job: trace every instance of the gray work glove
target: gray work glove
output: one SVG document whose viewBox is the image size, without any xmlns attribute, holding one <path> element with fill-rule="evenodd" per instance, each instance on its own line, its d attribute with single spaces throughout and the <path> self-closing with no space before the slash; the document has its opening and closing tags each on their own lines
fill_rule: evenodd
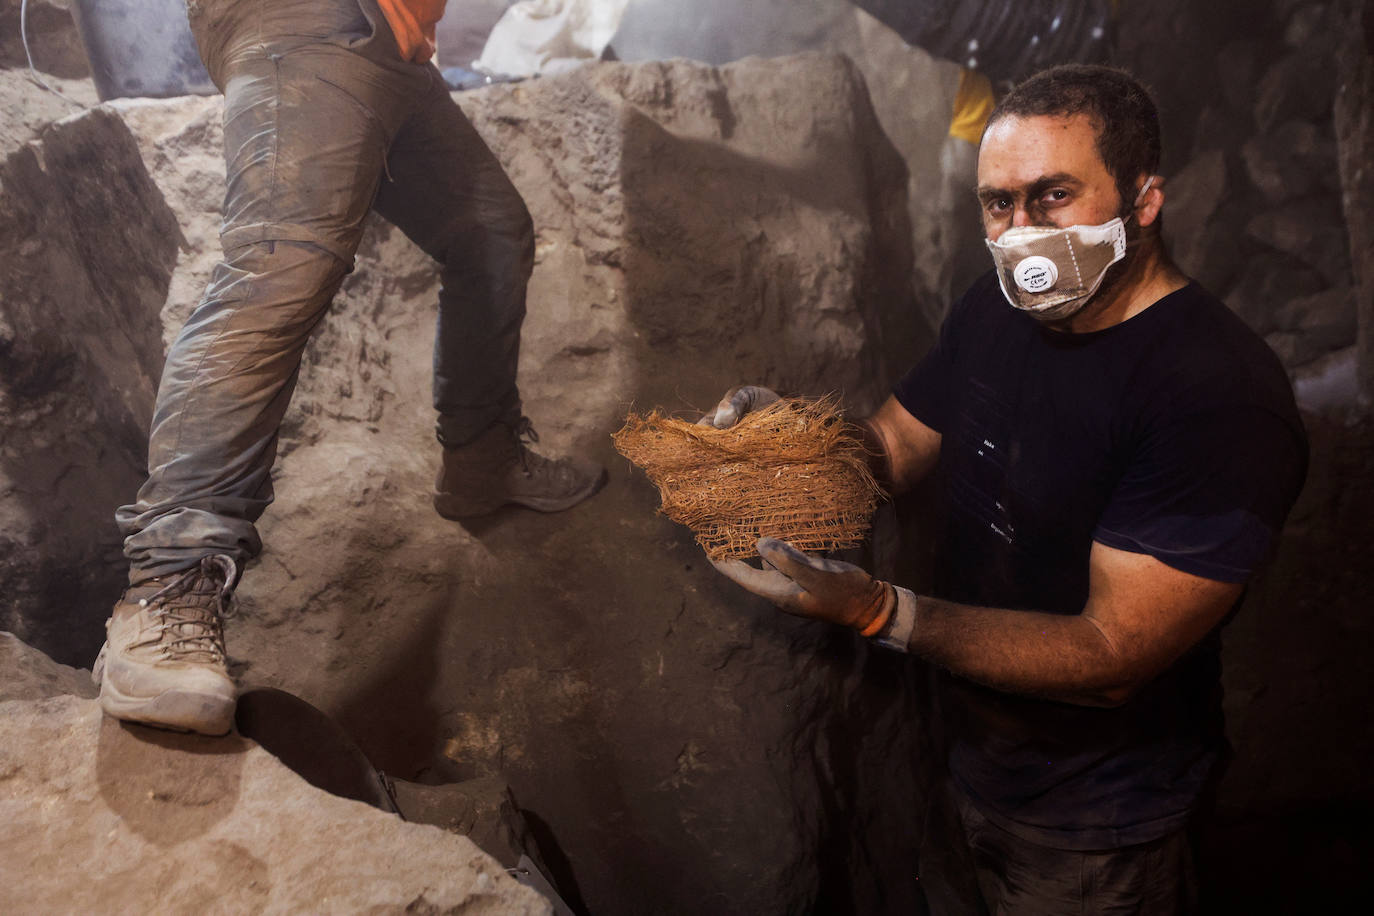
<svg viewBox="0 0 1374 916">
<path fill-rule="evenodd" d="M 851 627 L 868 637 L 876 634 L 887 624 L 896 608 L 898 594 L 891 584 L 874 578 L 857 566 L 846 562 L 812 557 L 781 540 L 765 537 L 758 541 L 758 551 L 766 566 L 760 570 L 738 559 L 711 561 L 717 570 L 747 590 L 771 601 L 781 609 L 790 613 Z"/>
<path fill-rule="evenodd" d="M 733 426 L 746 414 L 780 400 L 780 396 L 770 389 L 759 386 L 741 386 L 726 393 L 714 410 L 709 412 L 698 420 L 698 425 L 709 425 L 719 429 L 724 429 Z"/>
</svg>

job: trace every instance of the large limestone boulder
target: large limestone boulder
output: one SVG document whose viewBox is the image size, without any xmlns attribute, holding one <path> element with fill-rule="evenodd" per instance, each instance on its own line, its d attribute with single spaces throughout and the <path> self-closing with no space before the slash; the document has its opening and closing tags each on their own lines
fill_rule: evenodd
<svg viewBox="0 0 1374 916">
<path fill-rule="evenodd" d="M 921 340 L 920 351 L 930 344 L 951 300 L 992 265 L 981 243 L 982 232 L 973 192 L 975 151 L 969 143 L 947 139 L 960 67 L 906 43 L 896 32 L 847 0 L 631 0 L 612 43 L 613 52 L 623 60 L 689 58 L 719 65 L 748 56 L 777 56 L 817 50 L 848 55 L 862 73 L 881 126 L 907 164 L 916 307 L 890 320 L 903 322 L 904 335 Z M 894 371 L 903 371 L 912 358 L 911 351 L 894 345 L 886 353 Z"/>
<path fill-rule="evenodd" d="M 451 783 L 499 775 L 523 810 L 563 896 L 595 913 L 760 912 L 913 907 L 919 814 L 913 669 L 850 634 L 784 616 L 714 574 L 684 531 L 656 515 L 657 494 L 609 445 L 628 408 L 704 409 L 730 384 L 753 380 L 798 393 L 840 392 L 857 411 L 875 406 L 894 371 L 885 354 L 904 348 L 912 273 L 903 163 L 878 126 L 858 71 L 842 57 L 812 55 L 712 68 L 687 62 L 592 65 L 566 75 L 458 96 L 529 202 L 539 237 L 521 367 L 521 389 L 545 450 L 582 449 L 609 463 L 611 482 L 595 500 L 557 517 L 510 511 L 462 526 L 438 519 L 427 500 L 437 455 L 428 400 L 437 272 L 422 253 L 381 220 L 371 225 L 354 271 L 312 344 L 280 446 L 276 502 L 261 525 L 268 550 L 246 574 L 227 640 L 244 683 L 285 688 L 333 715 L 381 769 L 404 780 Z M 32 234 L 30 260 L 84 239 L 94 264 L 112 250 L 157 264 L 153 286 L 120 287 L 121 308 L 139 337 L 120 360 L 94 357 L 109 341 L 77 346 L 52 315 L 85 319 L 91 272 L 71 265 L 73 292 L 11 316 L 13 348 L 43 327 L 71 351 L 58 382 L 130 402 L 74 429 L 95 449 L 122 443 L 122 475 L 91 496 L 83 479 L 53 475 L 32 488 L 51 504 L 86 500 L 104 556 L 84 566 L 122 576 L 108 513 L 133 494 L 157 362 L 214 263 L 220 185 L 218 100 L 184 99 L 107 104 L 63 131 L 106 130 L 122 150 L 136 144 L 150 172 L 111 183 L 94 155 L 81 164 L 123 197 L 85 225 Z M 71 578 L 68 555 L 40 548 L 37 504 L 15 526 L 45 565 L 17 571 L 14 616 L 33 633 L 48 618 L 90 635 L 71 663 L 89 663 L 116 583 L 87 581 L 55 607 L 44 592 Z M 177 215 L 174 228 L 142 201 L 152 186 Z M 128 378 L 99 376 L 106 361 L 125 366 Z M 5 297 L 33 298 L 26 286 L 10 285 Z"/>
<path fill-rule="evenodd" d="M 542 914 L 553 912 L 548 900 L 510 877 L 502 866 L 465 837 L 431 826 L 407 823 L 393 815 L 316 790 L 258 746 L 237 736 L 214 739 L 160 732 L 104 718 L 90 694 L 88 675 L 80 696 L 62 691 L 76 675 L 5 633 L 0 633 L 0 834 L 0 855 L 7 879 L 0 883 L 0 909 L 7 913 L 258 912 L 386 912 Z"/>
<path fill-rule="evenodd" d="M 0 163 L 0 439 L 0 625 L 69 664 L 89 665 L 104 636 L 98 624 L 123 581 L 120 544 L 110 513 L 140 483 L 146 458 L 146 432 L 162 360 L 160 308 L 166 296 L 180 236 L 175 216 L 148 176 L 137 146 L 121 119 L 105 109 L 51 125 L 39 139 L 13 147 Z M 28 94 L 45 101 L 48 95 L 30 83 Z"/>
</svg>

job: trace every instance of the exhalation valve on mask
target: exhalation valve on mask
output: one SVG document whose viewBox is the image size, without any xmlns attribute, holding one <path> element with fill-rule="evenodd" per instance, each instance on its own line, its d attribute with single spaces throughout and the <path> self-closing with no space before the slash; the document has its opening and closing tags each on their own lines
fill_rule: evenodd
<svg viewBox="0 0 1374 916">
<path fill-rule="evenodd" d="M 986 241 L 995 263 L 1001 289 L 1010 304 L 1044 321 L 1062 320 L 1078 312 L 1099 288 L 1109 268 L 1125 257 L 1127 246 L 1125 223 L 1119 216 L 1101 225 L 1077 225 L 1066 228 L 1031 226 L 1009 228 L 995 241 Z M 1153 181 L 1153 175 L 1142 188 L 1137 198 L 1137 205 Z"/>
<path fill-rule="evenodd" d="M 1123 221 L 1119 217 L 1099 226 L 1074 226 L 1066 228 L 1018 227 L 1006 230 L 997 241 L 986 241 L 995 261 L 1002 291 L 1010 304 L 1043 320 L 1057 320 L 1069 317 L 1081 309 L 1098 289 L 1108 268 L 1124 257 L 1126 250 L 1126 235 Z"/>
</svg>

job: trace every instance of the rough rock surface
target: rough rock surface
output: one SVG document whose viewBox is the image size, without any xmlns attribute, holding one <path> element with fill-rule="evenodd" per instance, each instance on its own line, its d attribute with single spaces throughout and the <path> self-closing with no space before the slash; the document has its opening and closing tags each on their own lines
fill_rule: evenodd
<svg viewBox="0 0 1374 916">
<path fill-rule="evenodd" d="M 32 139 L 43 127 L 98 103 L 93 83 L 87 79 L 66 80 L 51 76 L 43 77 L 50 86 L 62 95 L 42 89 L 26 69 L 0 69 L 0 158 L 6 157 L 17 148 Z"/>
<path fill-rule="evenodd" d="M 903 332 L 917 345 L 887 343 L 890 371 L 901 373 L 928 347 L 951 299 L 991 265 L 979 241 L 981 231 L 974 196 L 973 148 L 946 140 L 960 67 L 907 44 L 895 32 L 846 0 L 653 0 L 633 0 L 611 45 L 621 60 L 646 60 L 682 57 L 720 64 L 747 56 L 775 56 L 815 50 L 848 55 L 863 74 L 880 123 L 906 162 L 914 257 L 913 276 L 916 308 L 893 313 L 890 322 L 904 322 Z"/>
<path fill-rule="evenodd" d="M 909 45 L 890 29 L 847 0 L 753 0 L 632 0 L 608 49 L 619 60 L 661 60 L 683 58 L 719 65 L 750 56 L 769 58 L 814 50 L 849 56 L 862 73 L 883 129 L 908 165 L 908 212 L 911 216 L 915 309 L 894 309 L 888 320 L 919 344 L 885 342 L 885 352 L 893 372 L 902 372 L 929 345 L 951 299 L 991 265 L 980 243 L 981 229 L 973 199 L 973 147 L 945 142 L 960 67 Z M 438 53 L 442 66 L 467 66 L 479 55 L 490 27 L 514 0 L 471 0 L 450 4 L 438 28 Z M 954 198 L 955 207 L 945 206 L 944 198 Z"/>
<path fill-rule="evenodd" d="M 1362 31 L 1350 28 L 1358 2 L 1334 3 L 1232 0 L 1204 5 L 1165 0 L 1160 5 L 1121 7 L 1117 60 L 1155 89 L 1164 127 L 1165 232 L 1182 267 L 1223 298 L 1278 350 L 1296 381 L 1328 375 L 1332 357 L 1355 345 L 1355 299 L 1336 292 L 1353 286 L 1351 258 L 1362 256 L 1342 214 L 1340 180 L 1350 170 L 1339 168 L 1333 106 L 1341 68 L 1332 65 L 1342 41 L 1355 46 Z M 1305 402 L 1303 408 L 1342 417 L 1359 411 L 1355 387 L 1347 385 L 1319 403 Z M 1314 301 L 1344 310 L 1298 326 L 1274 316 L 1294 311 Z M 1160 54 L 1170 44 L 1193 49 L 1188 54 Z M 1220 92 L 1198 92 L 1201 86 L 1217 86 Z M 1354 101 L 1364 98 L 1357 90 L 1348 96 Z"/>
<path fill-rule="evenodd" d="M 1357 289 L 1359 389 L 1365 413 L 1374 410 L 1374 5 L 1366 0 L 1347 0 L 1338 5 L 1342 20 L 1355 25 L 1345 31 L 1337 60 L 1341 78 L 1335 104 L 1335 130 L 1339 144 L 1339 173 L 1342 181 L 1344 215 L 1349 227 L 1349 247 Z"/>
<path fill-rule="evenodd" d="M 103 718 L 96 701 L 60 692 L 68 673 L 9 634 L 0 633 L 0 856 L 7 879 L 0 881 L 0 910 L 9 913 L 80 912 L 414 912 L 479 914 L 548 914 L 550 902 L 508 876 L 500 864 L 466 838 L 431 826 L 407 823 L 385 812 L 314 789 L 252 742 L 236 737 L 213 739 L 160 732 Z"/>
<path fill-rule="evenodd" d="M 837 390 L 859 411 L 884 396 L 886 309 L 912 298 L 904 166 L 879 129 L 857 70 L 842 58 L 814 55 L 713 68 L 687 63 L 594 65 L 566 75 L 459 96 L 529 202 L 539 236 L 520 376 L 525 405 L 550 452 L 575 447 L 609 462 L 612 482 L 594 501 L 558 517 L 510 511 L 462 527 L 437 518 L 427 500 L 437 454 L 428 395 L 436 269 L 385 222 L 372 224 L 354 271 L 312 344 L 281 443 L 276 502 L 261 525 L 268 549 L 245 578 L 228 645 L 244 682 L 286 688 L 335 716 L 382 769 L 401 778 L 452 782 L 498 774 L 510 785 L 542 847 L 563 850 L 550 867 L 563 895 L 595 912 L 769 912 L 913 905 L 915 712 L 910 667 L 846 634 L 783 616 L 709 571 L 687 533 L 657 516 L 654 489 L 611 451 L 609 437 L 632 405 L 692 410 L 713 404 L 725 387 L 748 379 L 803 394 Z M 113 103 L 62 130 L 131 129 L 160 193 L 178 215 L 181 237 L 121 201 L 119 251 L 156 250 L 163 273 L 154 295 L 124 298 L 142 310 L 135 379 L 98 382 L 102 390 L 128 392 L 144 411 L 80 430 L 97 443 L 141 440 L 151 399 L 151 364 L 194 302 L 215 255 L 220 181 L 218 100 Z M 71 600 L 67 626 L 92 633 L 88 662 L 115 587 L 88 582 Z M 31 584 L 57 578 L 34 570 L 18 616 L 32 634 L 52 610 Z M 107 515 L 137 487 L 131 472 L 92 502 L 92 515 Z M 871 847 L 860 824 L 898 839 Z M 141 200 L 147 180 L 120 186 Z M 72 499 L 57 479 L 42 492 Z M 20 340 L 39 316 L 25 312 Z M 119 570 L 112 552 L 97 566 Z"/>
<path fill-rule="evenodd" d="M 148 176 L 136 144 L 119 117 L 101 108 L 50 126 L 39 141 L 15 148 L 0 164 L 0 626 L 65 662 L 88 665 L 104 637 L 97 621 L 122 584 L 121 546 L 109 513 L 141 482 L 146 455 L 146 431 L 162 359 L 162 329 L 157 315 L 166 296 L 180 235 L 175 217 Z M 48 95 L 34 86 L 30 93 L 45 101 Z"/>
<path fill-rule="evenodd" d="M 19 700 L 34 700 L 65 695 L 87 698 L 94 698 L 99 691 L 93 684 L 88 670 L 63 665 L 27 645 L 12 633 L 0 631 L 0 697 L 0 701 Z"/>
<path fill-rule="evenodd" d="M 89 77 L 90 71 L 85 52 L 70 12 L 71 0 L 28 0 L 25 28 L 21 33 L 21 0 L 0 0 L 0 67 L 27 67 L 30 53 L 35 68 L 41 73 L 69 79 Z M 28 55 L 22 40 L 26 31 L 28 41 Z"/>
</svg>

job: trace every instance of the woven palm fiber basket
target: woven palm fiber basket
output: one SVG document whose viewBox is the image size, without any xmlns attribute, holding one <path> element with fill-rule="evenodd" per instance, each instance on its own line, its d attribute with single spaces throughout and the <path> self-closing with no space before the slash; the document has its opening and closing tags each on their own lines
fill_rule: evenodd
<svg viewBox="0 0 1374 916">
<path fill-rule="evenodd" d="M 710 559 L 755 557 L 757 539 L 766 536 L 787 540 L 801 550 L 824 551 L 859 545 L 867 535 L 876 503 L 884 494 L 868 469 L 867 456 L 858 429 L 842 420 L 834 398 L 810 399 L 784 399 L 746 415 L 734 426 L 724 430 L 668 417 L 656 410 L 644 417 L 631 413 L 624 427 L 612 437 L 618 451 L 645 472 L 660 491 L 663 515 L 690 528 Z"/>
</svg>

